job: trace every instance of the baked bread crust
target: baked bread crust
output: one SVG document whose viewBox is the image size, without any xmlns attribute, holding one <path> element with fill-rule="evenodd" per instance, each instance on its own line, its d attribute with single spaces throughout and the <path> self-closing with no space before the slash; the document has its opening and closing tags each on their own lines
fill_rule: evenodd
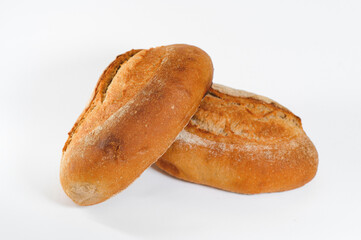
<svg viewBox="0 0 361 240">
<path fill-rule="evenodd" d="M 316 174 L 318 163 L 318 155 L 314 146 L 303 130 L 300 118 L 281 105 L 270 99 L 247 92 L 233 89 L 218 84 L 214 84 L 202 102 L 197 112 L 169 149 L 157 162 L 157 166 L 172 176 L 191 182 L 202 184 L 233 192 L 249 194 L 284 191 L 299 187 L 310 181 Z"/>
<path fill-rule="evenodd" d="M 165 152 L 196 111 L 202 99 L 211 85 L 213 73 L 213 68 L 211 60 L 205 52 L 198 48 L 193 46 L 179 44 L 144 50 L 133 50 L 119 56 L 109 65 L 100 78 L 88 105 L 79 117 L 71 131 L 63 149 L 60 172 L 60 180 L 66 194 L 76 203 L 80 205 L 92 205 L 103 201 L 124 189 Z"/>
</svg>

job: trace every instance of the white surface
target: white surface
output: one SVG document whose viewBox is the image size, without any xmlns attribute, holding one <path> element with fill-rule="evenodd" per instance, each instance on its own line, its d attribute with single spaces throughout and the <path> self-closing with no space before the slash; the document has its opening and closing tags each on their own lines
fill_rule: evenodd
<svg viewBox="0 0 361 240">
<path fill-rule="evenodd" d="M 0 106 L 0 239 L 241 239 L 361 239 L 361 173 L 360 147 L 361 143 L 361 1 L 220 1 L 222 5 L 207 1 L 181 1 L 173 2 L 147 1 L 57 1 L 0 1 L 0 78 L 1 83 Z M 318 174 L 315 179 L 304 187 L 289 192 L 249 196 L 230 193 L 173 179 L 151 168 L 127 189 L 104 203 L 90 207 L 78 207 L 64 194 L 59 183 L 59 165 L 62 147 L 73 124 L 83 109 L 102 71 L 117 55 L 133 48 L 146 48 L 174 43 L 185 43 L 197 45 L 207 51 L 213 60 L 215 68 L 214 82 L 264 95 L 286 106 L 302 118 L 305 130 L 317 147 L 320 161 Z"/>
</svg>

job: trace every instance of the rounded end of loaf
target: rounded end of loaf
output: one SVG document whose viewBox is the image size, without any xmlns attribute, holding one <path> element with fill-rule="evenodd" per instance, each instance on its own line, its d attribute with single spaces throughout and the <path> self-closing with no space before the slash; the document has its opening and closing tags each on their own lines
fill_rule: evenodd
<svg viewBox="0 0 361 240">
<path fill-rule="evenodd" d="M 246 181 L 242 184 L 234 181 L 233 188 L 229 191 L 240 192 L 247 194 L 255 194 L 264 193 L 281 192 L 295 189 L 303 186 L 310 182 L 316 175 L 318 168 L 318 154 L 316 148 L 306 134 L 302 134 L 299 136 L 271 147 L 274 149 L 264 150 L 258 156 L 257 165 L 253 165 L 253 169 L 248 173 L 245 172 L 244 175 L 248 176 Z M 270 158 L 274 160 L 269 161 Z M 250 165 L 253 163 L 247 163 Z"/>
<path fill-rule="evenodd" d="M 87 206 L 96 204 L 101 202 L 105 200 L 103 196 L 100 195 L 97 191 L 97 186 L 89 183 L 74 183 L 76 184 L 72 184 L 72 186 L 65 188 L 67 189 L 64 188 L 65 193 L 77 204 L 81 206 Z"/>
<path fill-rule="evenodd" d="M 212 61 L 209 55 L 202 49 L 192 45 L 182 44 L 173 44 L 175 45 L 164 46 L 170 54 L 170 56 L 176 56 L 176 61 L 171 61 L 171 65 L 168 66 L 171 71 L 170 73 L 175 76 L 178 75 L 190 79 L 189 84 L 193 85 L 193 88 L 200 88 L 204 90 L 204 94 L 203 94 L 201 99 L 205 96 L 207 92 L 210 88 L 212 84 L 213 76 L 214 69 Z M 188 73 L 192 73 L 197 72 L 197 76 L 193 76 Z M 199 108 L 198 107 L 200 103 L 197 103 L 195 108 Z M 183 64 L 186 63 L 186 66 Z"/>
<path fill-rule="evenodd" d="M 92 205 L 102 202 L 110 197 L 104 195 L 103 191 L 99 190 L 103 188 L 97 185 L 94 181 L 87 179 L 81 179 L 81 176 L 85 176 L 79 172 L 79 174 L 74 173 L 74 167 L 72 170 L 70 165 L 66 166 L 65 165 L 64 157 L 61 165 L 60 178 L 61 186 L 68 197 L 75 203 L 81 206 L 85 206 Z"/>
</svg>

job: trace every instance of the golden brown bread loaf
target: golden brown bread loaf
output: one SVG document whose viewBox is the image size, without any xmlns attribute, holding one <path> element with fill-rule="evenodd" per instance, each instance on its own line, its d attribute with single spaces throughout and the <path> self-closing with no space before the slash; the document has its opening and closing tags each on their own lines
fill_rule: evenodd
<svg viewBox="0 0 361 240">
<path fill-rule="evenodd" d="M 66 194 L 76 203 L 80 205 L 92 205 L 103 201 L 127 187 L 131 183 L 148 167 L 158 159 L 168 148 L 196 111 L 201 101 L 211 84 L 213 69 L 211 60 L 207 54 L 197 47 L 186 45 L 172 45 L 146 50 L 133 50 L 117 57 L 103 73 L 98 82 L 90 102 L 76 122 L 63 149 L 63 154 L 61 162 L 60 177 L 61 183 Z"/>
<path fill-rule="evenodd" d="M 318 154 L 313 144 L 302 129 L 301 120 L 287 109 L 270 99 L 250 93 L 225 87 L 214 83 L 209 92 L 202 102 L 197 112 L 169 149 L 157 162 L 157 166 L 166 172 L 175 177 L 192 182 L 207 185 L 234 192 L 249 194 L 284 191 L 299 187 L 310 181 L 316 174 L 318 163 Z"/>
</svg>

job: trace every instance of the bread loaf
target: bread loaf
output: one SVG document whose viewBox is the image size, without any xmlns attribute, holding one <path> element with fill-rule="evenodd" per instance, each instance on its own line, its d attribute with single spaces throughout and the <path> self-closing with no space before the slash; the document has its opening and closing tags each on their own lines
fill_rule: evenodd
<svg viewBox="0 0 361 240">
<path fill-rule="evenodd" d="M 168 148 L 196 111 L 201 101 L 211 84 L 213 69 L 211 60 L 207 54 L 197 47 L 179 44 L 144 50 L 133 50 L 117 57 L 104 72 L 99 80 L 89 103 L 74 125 L 65 144 L 61 161 L 60 178 L 62 186 L 66 194 L 76 203 L 80 205 L 92 205 L 103 201 L 127 187 L 131 183 L 149 166 L 157 160 Z"/>
<path fill-rule="evenodd" d="M 188 181 L 206 185 L 234 192 L 249 194 L 284 191 L 299 187 L 310 181 L 316 174 L 318 163 L 318 155 L 314 146 L 303 130 L 301 120 L 287 109 L 270 99 L 243 91 L 233 89 L 219 85 L 214 84 L 202 102 L 197 112 L 186 127 L 179 135 L 174 143 L 157 162 L 157 166 L 172 176 Z"/>
</svg>

